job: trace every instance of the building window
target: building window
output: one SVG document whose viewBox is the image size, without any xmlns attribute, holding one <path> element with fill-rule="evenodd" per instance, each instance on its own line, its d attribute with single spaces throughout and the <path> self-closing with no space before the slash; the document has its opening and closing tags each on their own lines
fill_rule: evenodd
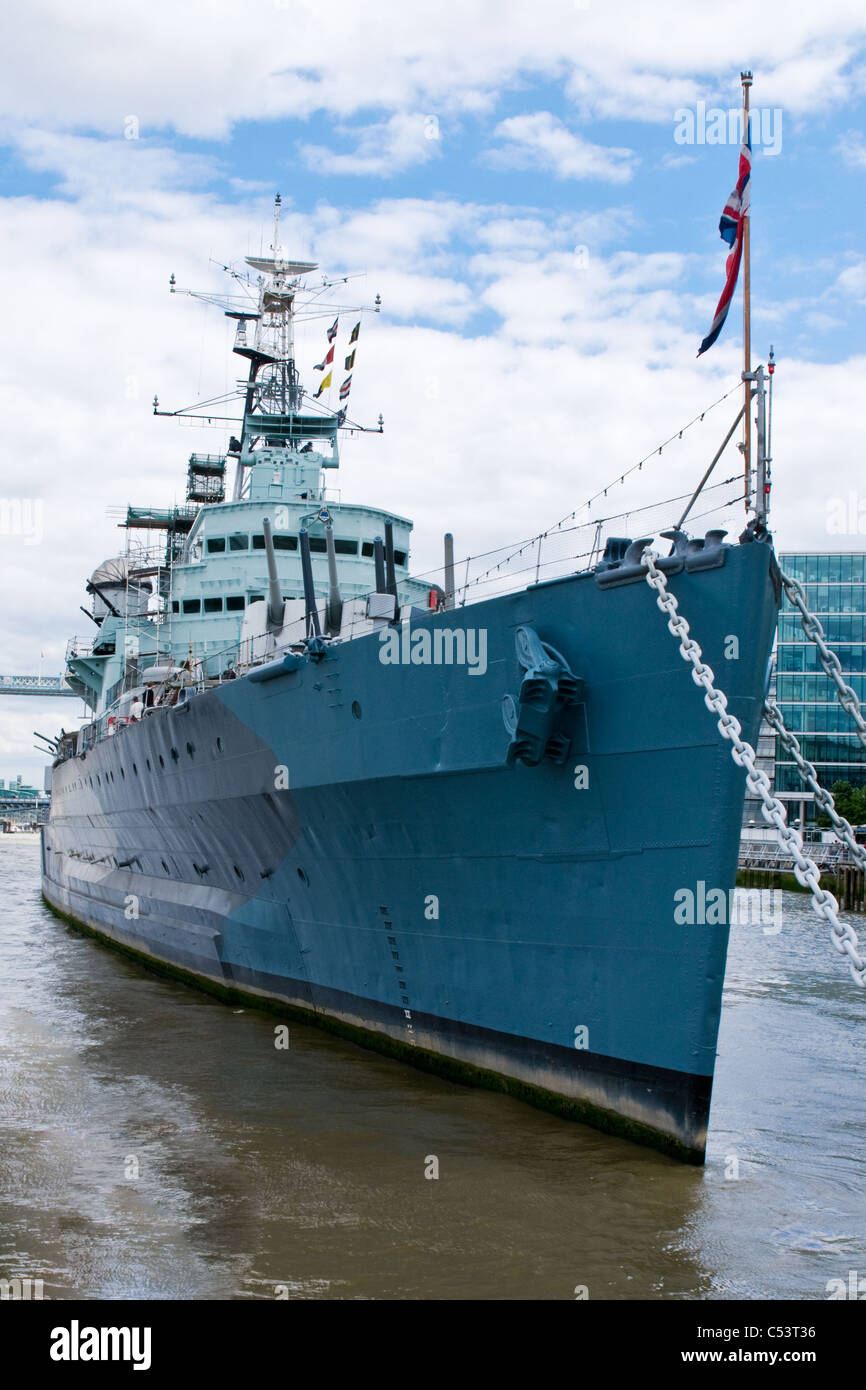
<svg viewBox="0 0 866 1390">
<path fill-rule="evenodd" d="M 206 597 L 204 600 L 204 613 L 213 613 L 222 612 L 223 604 L 222 598 L 218 597 Z"/>
<path fill-rule="evenodd" d="M 322 553 L 326 551 L 326 542 L 324 537 L 316 536 L 309 536 L 309 546 L 311 552 L 315 552 Z"/>
<path fill-rule="evenodd" d="M 245 606 L 245 600 L 244 596 L 228 596 L 225 600 L 225 605 L 226 611 L 242 611 Z"/>
<path fill-rule="evenodd" d="M 229 536 L 229 547 L 230 551 L 246 551 L 249 547 L 249 535 L 237 533 Z"/>
<path fill-rule="evenodd" d="M 261 551 L 265 550 L 265 538 L 263 534 L 254 534 L 252 537 L 252 549 Z"/>
<path fill-rule="evenodd" d="M 823 673 L 814 644 L 806 637 L 796 612 L 786 597 L 778 624 L 776 698 L 786 724 L 799 738 L 804 756 L 816 766 L 820 783 L 830 789 L 835 781 L 847 781 L 858 787 L 866 784 L 866 751 L 860 745 L 850 720 L 837 701 L 835 684 Z M 784 554 L 779 557 L 782 569 L 805 586 L 807 603 L 820 619 L 829 646 L 838 654 L 845 680 L 862 700 L 866 694 L 866 552 L 823 554 Z M 814 820 L 817 810 L 811 793 L 803 788 L 799 775 L 780 739 L 776 741 L 776 789 L 804 803 L 806 822 Z"/>
<path fill-rule="evenodd" d="M 179 613 L 179 601 L 173 600 L 171 605 L 171 609 L 172 613 Z"/>
<path fill-rule="evenodd" d="M 372 542 L 366 541 L 362 545 L 362 555 L 366 557 L 372 557 L 374 554 L 374 546 Z"/>
<path fill-rule="evenodd" d="M 335 539 L 334 545 L 336 554 L 358 555 L 358 540 Z"/>
<path fill-rule="evenodd" d="M 196 614 L 200 613 L 201 603 L 200 599 L 186 599 L 182 601 L 182 612 L 185 614 Z"/>
<path fill-rule="evenodd" d="M 264 601 L 264 594 L 250 594 L 248 599 L 248 603 L 251 604 Z"/>
<path fill-rule="evenodd" d="M 224 537 L 211 537 L 207 539 L 206 545 L 207 553 L 212 554 L 221 553 L 225 552 L 226 546 L 226 542 Z"/>
</svg>

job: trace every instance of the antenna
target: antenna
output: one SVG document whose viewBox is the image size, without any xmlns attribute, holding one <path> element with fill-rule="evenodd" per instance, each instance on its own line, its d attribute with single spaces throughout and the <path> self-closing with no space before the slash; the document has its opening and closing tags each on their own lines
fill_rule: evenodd
<svg viewBox="0 0 866 1390">
<path fill-rule="evenodd" d="M 274 227 L 274 238 L 272 248 L 275 258 L 278 258 L 278 250 L 280 246 L 279 234 L 279 230 L 281 203 L 281 196 L 278 191 L 275 196 Z"/>
<path fill-rule="evenodd" d="M 350 311 L 347 305 L 321 302 L 321 296 L 334 286 L 344 284 L 360 275 L 325 278 L 317 289 L 304 287 L 303 278 L 319 269 L 317 262 L 288 259 L 288 252 L 280 243 L 282 198 L 278 191 L 274 198 L 274 228 L 271 255 L 245 256 L 246 273 L 220 261 L 212 261 L 231 277 L 240 293 L 201 292 L 179 286 L 173 273 L 169 281 L 169 290 L 222 308 L 224 314 L 237 323 L 233 352 L 249 360 L 248 378 L 227 395 L 172 411 L 160 410 L 158 396 L 153 399 L 153 414 L 236 422 L 236 417 L 202 413 L 210 406 L 221 404 L 241 392 L 244 399 L 243 416 L 290 414 L 300 409 L 304 396 L 295 360 L 294 330 L 300 301 L 300 319 L 308 321 Z M 239 457 L 234 496 L 239 499 L 244 466 L 239 459 L 243 452 L 243 435 L 235 450 L 228 449 Z M 338 428 L 345 424 L 346 412 L 344 408 L 335 416 Z M 381 312 L 381 297 L 377 294 L 373 311 Z M 363 306 L 351 306 L 352 312 L 363 313 Z M 350 425 L 353 432 L 367 427 Z M 381 417 L 377 432 L 382 433 Z M 250 272 L 256 275 L 255 287 Z"/>
<path fill-rule="evenodd" d="M 771 344 L 768 359 L 767 372 L 769 377 L 765 451 L 765 516 L 769 509 L 769 496 L 771 488 L 772 440 L 773 383 L 776 363 L 773 346 Z"/>
</svg>

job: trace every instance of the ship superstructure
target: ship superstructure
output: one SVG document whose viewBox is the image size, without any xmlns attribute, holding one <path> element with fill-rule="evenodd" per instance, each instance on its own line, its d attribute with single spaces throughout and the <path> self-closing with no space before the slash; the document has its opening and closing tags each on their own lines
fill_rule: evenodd
<svg viewBox="0 0 866 1390">
<path fill-rule="evenodd" d="M 128 507 L 124 524 L 131 538 L 125 553 L 101 563 L 87 584 L 98 635 L 69 642 L 67 680 L 98 718 L 123 718 L 135 697 L 140 669 L 166 664 L 174 668 L 193 655 L 197 679 L 217 678 L 276 649 L 279 633 L 285 642 L 318 632 L 327 639 L 367 630 L 368 608 L 377 623 L 414 604 L 435 609 L 446 601 L 440 588 L 409 578 L 410 520 L 378 508 L 328 499 L 328 479 L 339 466 L 339 434 L 365 429 L 347 422 L 345 409 L 329 410 L 303 391 L 295 360 L 294 320 L 304 278 L 318 269 L 315 263 L 289 260 L 279 244 L 279 198 L 271 257 L 246 257 L 246 264 L 258 274 L 256 305 L 224 310 L 237 324 L 233 351 L 249 363 L 239 438 L 232 435 L 226 455 L 192 453 L 188 459 L 186 504 L 172 508 Z M 305 564 L 318 602 L 305 598 Z M 378 605 L 366 603 L 371 593 L 383 596 Z M 226 496 L 226 483 L 233 473 L 232 495 Z M 321 291 L 305 296 L 312 303 Z"/>
</svg>

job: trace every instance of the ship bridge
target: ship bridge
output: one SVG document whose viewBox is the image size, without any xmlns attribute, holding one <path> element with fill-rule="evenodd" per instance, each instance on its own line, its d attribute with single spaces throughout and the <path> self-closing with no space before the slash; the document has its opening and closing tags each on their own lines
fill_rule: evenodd
<svg viewBox="0 0 866 1390">
<path fill-rule="evenodd" d="M 321 470 L 339 468 L 338 421 L 336 417 L 297 411 L 275 414 L 249 413 L 245 415 L 243 434 L 244 444 L 238 458 L 234 492 L 234 500 L 279 501 L 294 497 L 306 499 L 318 497 L 321 492 Z"/>
<path fill-rule="evenodd" d="M 338 439 L 339 417 L 296 411 L 290 411 L 284 414 L 246 413 L 244 420 L 244 435 L 251 439 L 257 437 L 262 439 L 269 445 L 281 445 L 301 452 L 305 445 L 313 446 L 329 445 L 329 453 L 325 455 L 324 467 L 339 467 Z"/>
</svg>

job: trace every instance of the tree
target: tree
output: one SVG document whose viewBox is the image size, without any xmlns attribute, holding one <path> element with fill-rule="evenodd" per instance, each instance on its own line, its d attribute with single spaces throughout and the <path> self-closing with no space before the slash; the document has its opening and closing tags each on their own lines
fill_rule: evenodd
<svg viewBox="0 0 866 1390">
<path fill-rule="evenodd" d="M 849 780 L 840 780 L 833 784 L 831 791 L 837 811 L 854 826 L 866 823 L 866 787 L 854 787 Z M 817 824 L 825 827 L 830 825 L 829 817 L 822 813 L 816 819 Z"/>
</svg>

